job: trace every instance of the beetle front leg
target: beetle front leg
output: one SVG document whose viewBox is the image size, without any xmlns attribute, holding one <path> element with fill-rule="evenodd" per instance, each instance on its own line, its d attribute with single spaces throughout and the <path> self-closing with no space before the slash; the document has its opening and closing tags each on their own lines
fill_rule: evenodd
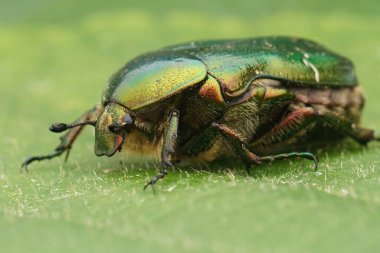
<svg viewBox="0 0 380 253">
<path fill-rule="evenodd" d="M 172 110 L 169 115 L 167 123 L 166 131 L 164 132 L 163 141 L 163 145 L 162 149 L 161 156 L 162 161 L 160 166 L 161 168 L 158 174 L 151 179 L 144 187 L 145 190 L 150 184 L 153 187 L 156 182 L 161 179 L 165 177 L 168 173 L 167 167 L 173 167 L 171 160 L 172 156 L 175 152 L 175 144 L 177 137 L 178 128 L 179 120 L 179 110 Z"/>
<path fill-rule="evenodd" d="M 87 125 L 95 125 L 97 119 L 99 115 L 103 110 L 102 106 L 99 105 L 86 112 L 71 124 L 58 123 L 51 126 L 50 129 L 53 132 L 61 132 L 70 129 L 66 134 L 60 137 L 60 144 L 56 147 L 54 152 L 50 154 L 46 155 L 38 156 L 33 156 L 25 159 L 21 166 L 26 169 L 29 164 L 35 161 L 47 160 L 61 155 L 66 151 L 67 153 L 65 158 L 65 162 L 68 158 L 69 152 L 74 142 L 86 124 Z"/>
</svg>

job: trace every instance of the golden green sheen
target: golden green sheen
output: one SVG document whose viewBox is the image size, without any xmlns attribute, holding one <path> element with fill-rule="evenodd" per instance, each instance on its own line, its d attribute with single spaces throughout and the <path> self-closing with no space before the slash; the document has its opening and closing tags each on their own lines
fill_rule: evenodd
<svg viewBox="0 0 380 253">
<path fill-rule="evenodd" d="M 286 86 L 330 87 L 357 86 L 357 80 L 353 65 L 350 60 L 330 50 L 319 44 L 309 40 L 291 37 L 277 37 L 273 36 L 248 39 L 232 40 L 199 41 L 167 47 L 160 50 L 141 55 L 130 61 L 112 76 L 103 94 L 103 104 L 105 105 L 111 101 L 115 101 L 133 110 L 140 109 L 156 102 L 164 100 L 206 79 L 207 73 L 219 83 L 224 98 L 232 98 L 241 96 L 245 93 L 254 79 L 269 79 L 280 80 Z"/>
<path fill-rule="evenodd" d="M 204 65 L 201 61 L 189 58 L 181 57 L 169 57 L 168 59 L 162 58 L 157 59 L 152 59 L 152 61 L 147 61 L 134 65 L 132 69 L 126 68 L 126 72 L 122 79 L 121 83 L 117 86 L 112 95 L 111 100 L 119 102 L 131 109 L 138 109 L 163 99 L 165 99 L 203 80 L 206 76 L 206 69 Z"/>
<path fill-rule="evenodd" d="M 332 51 L 321 45 L 310 40 L 292 37 L 274 36 L 234 40 L 199 41 L 187 43 L 164 48 L 163 51 L 170 52 L 174 52 L 191 55 L 201 60 L 207 67 L 208 72 L 217 79 L 220 84 L 225 95 L 230 96 L 240 96 L 247 88 L 253 79 L 267 77 L 273 79 L 278 79 L 283 80 L 285 84 L 314 87 L 321 86 L 353 86 L 357 85 L 357 81 L 355 71 L 353 65 L 350 60 Z"/>
</svg>

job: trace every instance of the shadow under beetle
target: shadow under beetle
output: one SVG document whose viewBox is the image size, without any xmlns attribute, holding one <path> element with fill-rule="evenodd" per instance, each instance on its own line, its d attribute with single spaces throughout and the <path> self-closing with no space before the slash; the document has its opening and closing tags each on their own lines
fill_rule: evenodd
<svg viewBox="0 0 380 253">
<path fill-rule="evenodd" d="M 75 140 L 85 125 L 95 126 L 95 155 L 100 156 L 112 156 L 124 147 L 138 152 L 161 154 L 161 170 L 145 186 L 153 185 L 168 173 L 167 167 L 173 167 L 173 161 L 188 159 L 209 162 L 221 157 L 238 157 L 246 164 L 248 173 L 251 165 L 274 160 L 297 157 L 309 159 L 317 165 L 317 157 L 308 152 L 297 152 L 283 153 L 279 150 L 295 151 L 300 144 L 310 144 L 332 140 L 347 136 L 364 145 L 375 139 L 373 130 L 358 127 L 364 100 L 351 61 L 309 40 L 287 37 L 263 37 L 252 39 L 202 41 L 172 46 L 138 56 L 129 62 L 111 77 L 102 95 L 101 104 L 86 112 L 71 124 L 58 123 L 51 126 L 50 130 L 54 132 L 69 131 L 61 137 L 61 142 L 52 154 L 41 156 L 34 156 L 24 160 L 23 167 L 37 160 L 50 159 L 70 150 Z"/>
</svg>

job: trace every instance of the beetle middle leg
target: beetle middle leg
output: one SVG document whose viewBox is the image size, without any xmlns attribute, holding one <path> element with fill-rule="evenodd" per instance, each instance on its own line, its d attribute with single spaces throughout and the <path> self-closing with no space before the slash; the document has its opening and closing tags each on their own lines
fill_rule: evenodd
<svg viewBox="0 0 380 253">
<path fill-rule="evenodd" d="M 171 160 L 172 156 L 175 152 L 175 144 L 177 137 L 179 118 L 179 111 L 175 110 L 172 110 L 169 115 L 167 122 L 166 130 L 165 130 L 163 138 L 163 145 L 161 155 L 161 163 L 159 173 L 155 176 L 144 186 L 144 191 L 150 184 L 153 188 L 157 181 L 165 177 L 168 173 L 167 167 L 173 167 Z"/>
<path fill-rule="evenodd" d="M 318 164 L 318 160 L 314 154 L 307 152 L 294 152 L 268 156 L 258 156 L 248 149 L 247 145 L 243 141 L 241 137 L 234 130 L 223 124 L 213 123 L 212 126 L 218 129 L 222 136 L 226 139 L 233 149 L 240 157 L 246 166 L 247 173 L 250 174 L 250 166 L 253 164 L 259 164 L 263 162 L 269 162 L 277 160 L 283 160 L 289 158 L 304 158 L 313 161 L 316 169 Z"/>
<path fill-rule="evenodd" d="M 49 128 L 53 132 L 61 132 L 70 129 L 66 134 L 60 137 L 60 143 L 55 149 L 53 153 L 46 155 L 36 156 L 32 156 L 24 160 L 22 167 L 26 169 L 29 164 L 35 161 L 39 161 L 53 158 L 61 155 L 66 151 L 67 153 L 65 158 L 65 162 L 68 158 L 69 152 L 74 142 L 86 124 L 87 125 L 95 125 L 97 119 L 99 115 L 103 110 L 102 106 L 99 105 L 87 111 L 71 124 L 67 124 L 61 123 L 54 124 Z"/>
</svg>

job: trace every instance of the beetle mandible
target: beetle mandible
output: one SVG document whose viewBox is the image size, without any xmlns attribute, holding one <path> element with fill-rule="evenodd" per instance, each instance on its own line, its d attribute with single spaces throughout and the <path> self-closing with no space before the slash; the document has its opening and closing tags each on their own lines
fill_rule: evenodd
<svg viewBox="0 0 380 253">
<path fill-rule="evenodd" d="M 159 150 L 161 157 L 161 170 L 145 186 L 153 185 L 168 173 L 168 168 L 173 166 L 174 161 L 193 158 L 209 162 L 221 157 L 238 157 L 245 163 L 248 171 L 251 165 L 274 160 L 296 157 L 312 160 L 317 167 L 317 157 L 310 152 L 299 152 L 299 146 L 306 143 L 312 144 L 348 136 L 363 145 L 376 139 L 372 130 L 359 127 L 360 118 L 364 100 L 351 61 L 310 40 L 288 37 L 263 37 L 252 39 L 202 41 L 172 46 L 138 56 L 124 66 L 111 77 L 102 95 L 101 104 L 86 112 L 71 124 L 57 123 L 49 127 L 52 132 L 69 131 L 61 137 L 61 142 L 52 154 L 41 156 L 34 156 L 26 159 L 22 165 L 26 167 L 32 161 L 50 159 L 70 150 L 75 140 L 85 125 L 95 126 L 95 155 L 100 156 L 112 156 L 124 147 L 135 151 L 152 152 Z"/>
</svg>

